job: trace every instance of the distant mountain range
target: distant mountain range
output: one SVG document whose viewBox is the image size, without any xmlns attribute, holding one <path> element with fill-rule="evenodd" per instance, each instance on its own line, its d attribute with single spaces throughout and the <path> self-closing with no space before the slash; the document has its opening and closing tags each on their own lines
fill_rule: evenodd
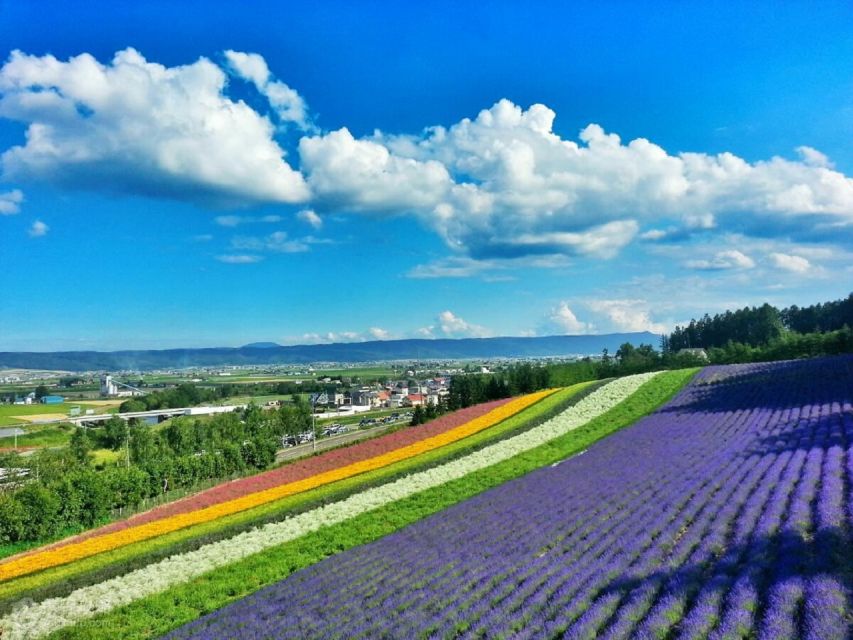
<svg viewBox="0 0 853 640">
<path fill-rule="evenodd" d="M 647 332 L 595 335 L 445 339 L 413 339 L 306 345 L 283 346 L 270 342 L 256 342 L 237 348 L 215 348 L 119 351 L 108 352 L 86 351 L 46 352 L 0 352 L 0 368 L 8 368 L 86 371 L 144 370 L 229 365 L 293 364 L 319 362 L 337 362 L 346 363 L 413 359 L 430 360 L 562 356 L 600 354 L 605 348 L 614 353 L 622 343 L 659 345 L 660 336 Z"/>
</svg>

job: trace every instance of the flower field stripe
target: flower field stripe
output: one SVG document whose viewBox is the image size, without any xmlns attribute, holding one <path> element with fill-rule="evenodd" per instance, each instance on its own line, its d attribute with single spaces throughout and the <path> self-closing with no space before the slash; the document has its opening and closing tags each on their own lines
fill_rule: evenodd
<svg viewBox="0 0 853 640">
<path fill-rule="evenodd" d="M 482 416 L 451 430 L 375 457 L 322 473 L 304 479 L 243 496 L 220 504 L 156 521 L 10 560 L 0 565 L 0 580 L 5 580 L 76 560 L 132 543 L 147 539 L 252 508 L 291 495 L 379 468 L 443 446 L 476 433 L 492 426 L 555 392 L 551 389 L 522 396 Z"/>
<path fill-rule="evenodd" d="M 216 640 L 235 637 L 274 637 L 278 639 L 404 637 L 477 639 L 513 637 L 618 640 L 625 638 L 681 640 L 776 639 L 843 640 L 853 637 L 853 547 L 849 525 L 853 509 L 853 355 L 818 360 L 709 367 L 670 404 L 563 465 L 541 468 L 376 541 L 312 565 L 205 616 L 185 616 L 191 622 L 167 635 L 168 640 Z"/>
<path fill-rule="evenodd" d="M 232 536 L 250 528 L 281 520 L 297 511 L 302 511 L 333 500 L 340 500 L 357 491 L 442 463 L 520 431 L 531 428 L 578 401 L 604 383 L 600 382 L 584 382 L 563 389 L 490 428 L 446 446 L 388 466 L 212 521 L 112 550 L 74 562 L 17 578 L 0 584 L 0 616 L 6 613 L 22 596 L 34 601 L 65 595 L 76 589 L 134 570 L 170 555 L 195 549 L 205 544 Z"/>
<path fill-rule="evenodd" d="M 350 537 L 366 536 L 368 540 L 383 534 L 387 527 L 397 528 L 394 522 L 395 510 L 388 505 L 428 492 L 431 503 L 427 512 L 435 508 L 435 500 L 461 499 L 447 484 L 457 482 L 460 490 L 475 493 L 505 479 L 528 471 L 544 461 L 566 453 L 564 449 L 551 450 L 547 444 L 601 416 L 621 403 L 657 374 L 644 374 L 614 381 L 597 390 L 554 418 L 531 430 L 489 446 L 457 460 L 354 495 L 349 498 L 237 536 L 182 555 L 172 557 L 134 572 L 74 592 L 67 597 L 46 600 L 15 612 L 0 620 L 5 638 L 39 637 L 74 623 L 168 589 L 205 574 L 214 579 L 219 574 L 215 570 L 291 541 L 313 537 L 307 534 L 334 529 L 334 536 L 346 530 Z M 305 563 L 305 555 L 326 554 L 313 538 L 298 556 L 297 563 Z M 519 455 L 543 447 L 547 451 L 518 466 L 509 462 Z M 264 570 L 287 570 L 286 566 L 270 565 L 264 560 L 256 573 L 263 574 Z M 87 629 L 86 635 L 105 629 L 102 624 L 93 622 Z M 383 511 L 376 521 L 366 515 L 376 510 Z M 74 628 L 67 637 L 77 637 L 82 629 Z M 464 477 L 474 473 L 478 475 L 470 482 L 463 482 Z M 653 408 L 643 404 L 640 409 L 644 413 Z M 590 433 L 590 439 L 600 437 L 599 433 Z M 625 425 L 613 423 L 612 428 Z M 687 378 L 681 373 L 681 383 Z M 339 541 L 333 548 L 341 548 Z M 344 522 L 347 526 L 335 528 Z"/>
<path fill-rule="evenodd" d="M 403 428 L 355 443 L 290 462 L 270 470 L 226 482 L 178 500 L 172 501 L 154 508 L 59 541 L 23 552 L 19 557 L 81 541 L 93 537 L 221 503 L 244 495 L 305 478 L 358 461 L 367 459 L 444 432 L 457 427 L 494 410 L 511 401 L 511 397 L 475 405 L 446 414 L 414 429 Z"/>
</svg>

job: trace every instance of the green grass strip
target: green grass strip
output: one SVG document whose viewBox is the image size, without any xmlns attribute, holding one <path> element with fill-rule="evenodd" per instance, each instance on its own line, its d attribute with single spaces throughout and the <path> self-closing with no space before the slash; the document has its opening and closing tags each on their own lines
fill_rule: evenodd
<svg viewBox="0 0 853 640">
<path fill-rule="evenodd" d="M 129 640 L 158 636 L 287 577 L 295 572 L 349 548 L 370 542 L 493 487 L 583 450 L 595 442 L 635 422 L 671 398 L 696 373 L 697 369 L 664 372 L 645 384 L 630 397 L 600 417 L 556 439 L 513 458 L 437 487 L 302 537 L 289 543 L 265 551 L 155 595 L 58 631 L 47 637 L 55 639 L 111 640 L 118 637 Z"/>
<path fill-rule="evenodd" d="M 62 565 L 0 584 L 0 615 L 6 614 L 23 596 L 36 601 L 65 595 L 78 588 L 101 582 L 112 577 L 126 573 L 166 557 L 192 550 L 214 541 L 230 537 L 242 531 L 287 517 L 348 496 L 359 491 L 394 480 L 401 476 L 449 461 L 541 423 L 572 405 L 601 384 L 585 382 L 557 391 L 524 410 L 485 430 L 445 446 L 382 468 L 209 522 L 106 552 L 66 565 Z"/>
</svg>

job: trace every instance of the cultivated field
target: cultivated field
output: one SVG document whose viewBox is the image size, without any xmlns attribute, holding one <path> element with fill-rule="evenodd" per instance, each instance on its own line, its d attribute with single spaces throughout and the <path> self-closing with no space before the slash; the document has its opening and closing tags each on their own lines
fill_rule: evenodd
<svg viewBox="0 0 853 640">
<path fill-rule="evenodd" d="M 83 413 L 87 409 L 93 409 L 98 413 L 108 413 L 117 411 L 122 400 L 88 401 L 54 404 L 8 405 L 0 405 L 0 426 L 4 426 L 36 422 L 43 420 L 54 420 L 66 418 L 73 407 L 79 407 Z"/>
<path fill-rule="evenodd" d="M 225 485 L 68 541 L 0 562 L 0 624 L 4 638 L 152 638 L 167 633 L 174 639 L 254 637 L 309 638 L 435 637 L 486 638 L 797 638 L 841 640 L 851 631 L 853 424 L 853 356 L 806 361 L 718 367 L 633 376 L 473 407 L 426 425 L 392 433 Z"/>
</svg>

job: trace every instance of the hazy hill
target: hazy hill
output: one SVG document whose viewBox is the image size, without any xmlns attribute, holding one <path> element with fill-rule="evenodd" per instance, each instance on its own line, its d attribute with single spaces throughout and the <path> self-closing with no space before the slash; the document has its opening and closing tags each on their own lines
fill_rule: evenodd
<svg viewBox="0 0 853 640">
<path fill-rule="evenodd" d="M 143 370 L 200 366 L 299 363 L 318 362 L 356 362 L 413 359 L 445 359 L 554 356 L 600 354 L 604 347 L 613 352 L 623 343 L 659 345 L 660 336 L 647 332 L 600 335 L 447 339 L 414 339 L 307 345 L 281 346 L 274 343 L 254 343 L 237 348 L 176 349 L 102 352 L 89 351 L 47 352 L 0 352 L 0 367 L 78 371 L 95 370 Z"/>
</svg>

